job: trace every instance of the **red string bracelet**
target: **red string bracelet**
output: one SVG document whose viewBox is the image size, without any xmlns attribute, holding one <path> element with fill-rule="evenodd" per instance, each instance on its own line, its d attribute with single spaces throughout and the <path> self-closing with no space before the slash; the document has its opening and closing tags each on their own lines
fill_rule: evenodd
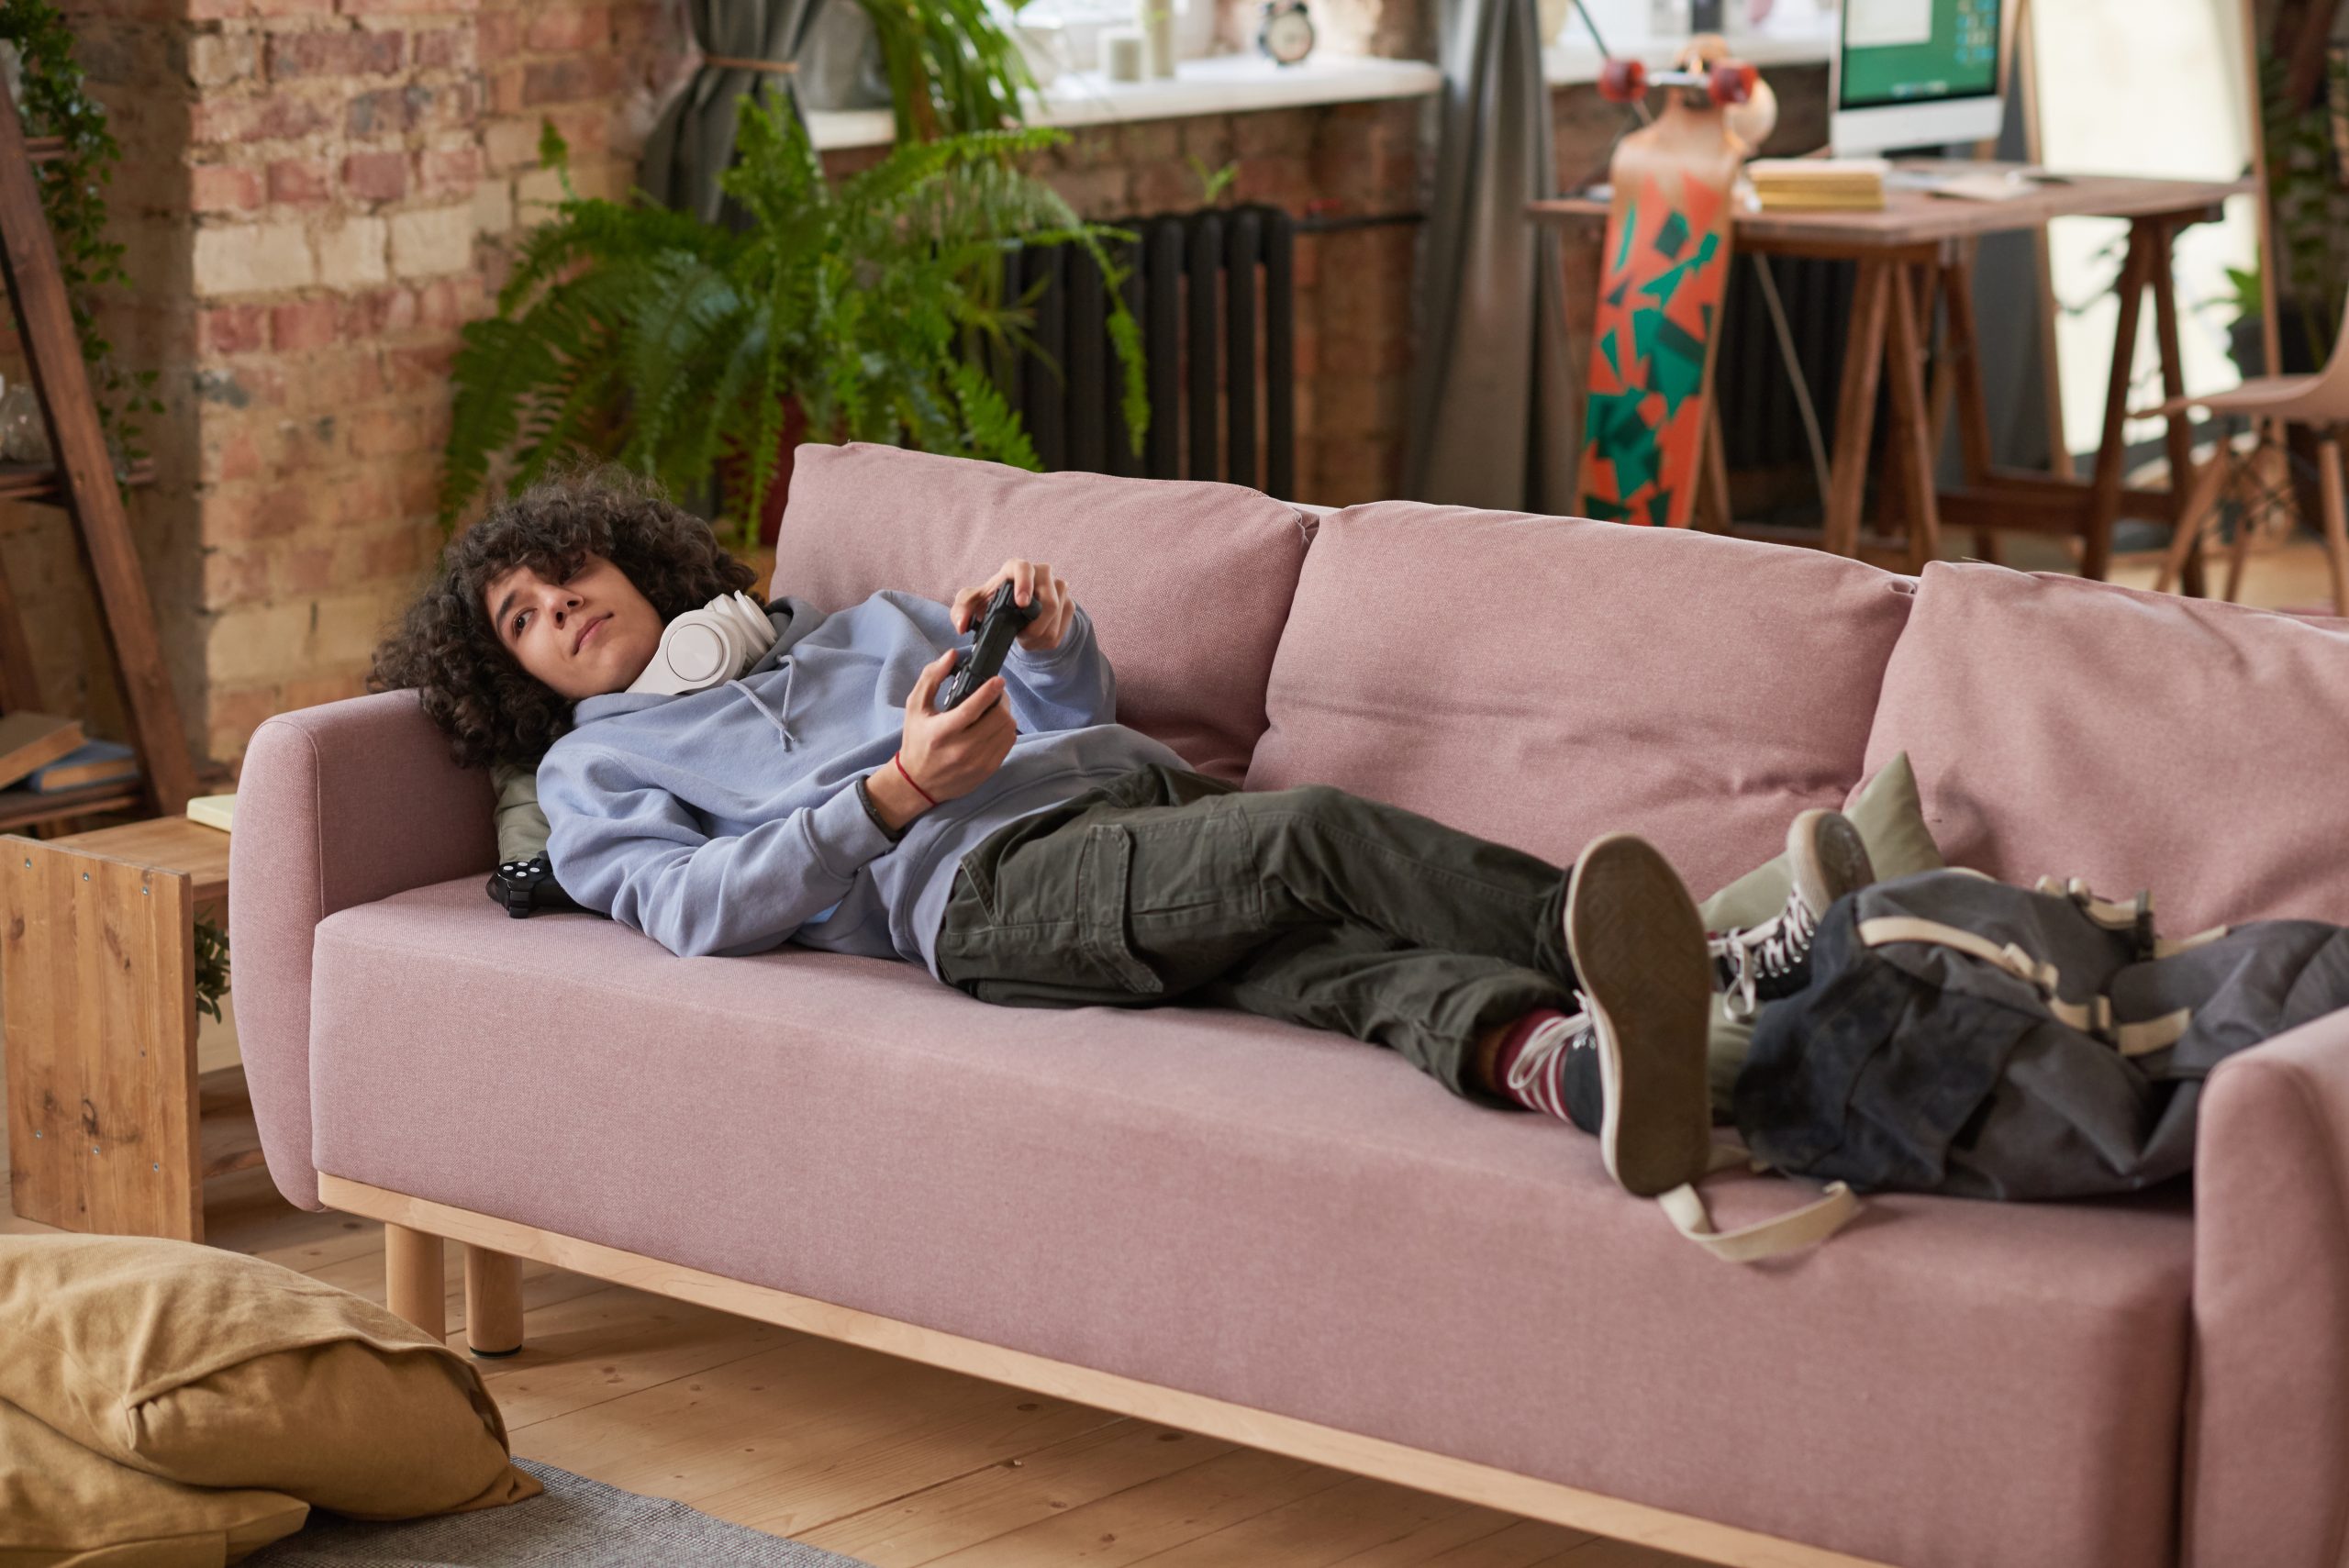
<svg viewBox="0 0 2349 1568">
<path fill-rule="evenodd" d="M 904 768 L 901 753 L 893 756 L 893 762 L 901 775 L 909 785 L 915 789 L 930 806 L 935 807 L 939 806 L 940 802 L 913 779 L 909 773 Z"/>
</svg>

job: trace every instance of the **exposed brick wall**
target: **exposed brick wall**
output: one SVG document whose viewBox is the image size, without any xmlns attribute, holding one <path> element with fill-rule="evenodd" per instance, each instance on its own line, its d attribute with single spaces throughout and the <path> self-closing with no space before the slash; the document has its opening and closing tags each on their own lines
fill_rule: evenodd
<svg viewBox="0 0 2349 1568">
<path fill-rule="evenodd" d="M 458 328 L 487 307 L 509 237 L 556 189 L 536 157 L 541 120 L 551 118 L 572 143 L 576 183 L 594 195 L 626 189 L 657 88 L 676 64 L 663 0 L 106 0 L 75 7 L 85 61 L 127 150 L 113 205 L 140 286 L 117 334 L 132 361 L 161 368 L 167 412 L 151 433 L 161 481 L 134 503 L 139 530 L 191 734 L 201 754 L 227 762 L 269 713 L 354 693 L 385 622 L 406 603 L 439 541 L 433 508 Z M 60 579 L 47 542 L 5 547 L 12 578 Z M 10 519 L 17 531 L 44 540 L 61 528 Z"/>
<path fill-rule="evenodd" d="M 113 204 L 139 289 L 115 306 L 112 328 L 128 363 L 158 368 L 166 411 L 149 430 L 161 481 L 136 496 L 132 514 L 190 729 L 201 755 L 231 762 L 267 714 L 356 692 L 384 625 L 406 602 L 440 540 L 432 515 L 458 328 L 488 306 L 511 239 L 556 192 L 536 158 L 541 118 L 551 118 L 572 145 L 576 183 L 592 195 L 625 190 L 658 95 L 682 65 L 667 0 L 72 0 L 95 92 L 109 104 L 127 154 Z M 1401 482 L 1427 106 L 1401 101 L 1083 129 L 1041 170 L 1087 216 L 1112 219 L 1198 206 L 1201 168 L 1236 167 L 1228 200 L 1268 203 L 1338 227 L 1301 237 L 1297 254 L 1299 496 L 1333 505 L 1393 495 Z M 0 559 L 27 606 L 49 702 L 119 732 L 103 646 L 70 537 L 55 512 L 0 508 Z M 1324 33 L 1389 54 L 1427 54 L 1429 9 L 1409 0 L 1322 0 Z M 1560 169 L 1572 176 L 1601 164 L 1620 120 L 1584 92 L 1558 95 Z M 843 171 L 878 156 L 856 151 L 827 160 Z"/>
</svg>

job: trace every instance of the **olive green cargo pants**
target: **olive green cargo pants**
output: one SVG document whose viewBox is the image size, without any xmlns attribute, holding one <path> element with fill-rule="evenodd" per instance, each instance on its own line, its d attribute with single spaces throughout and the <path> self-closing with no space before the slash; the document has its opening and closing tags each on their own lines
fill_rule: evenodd
<svg viewBox="0 0 2349 1568">
<path fill-rule="evenodd" d="M 1566 875 L 1538 858 L 1459 832 L 1413 813 L 1321 786 L 1252 794 L 1179 770 L 1152 766 L 1000 829 L 964 857 L 936 942 L 940 977 L 983 1001 L 1019 1006 L 1216 1005 L 1341 1033 L 1396 1050 L 1458 1093 L 1475 1095 L 1473 1046 L 1480 1032 L 1541 1006 L 1573 1010 L 1573 978 L 1561 929 Z"/>
</svg>

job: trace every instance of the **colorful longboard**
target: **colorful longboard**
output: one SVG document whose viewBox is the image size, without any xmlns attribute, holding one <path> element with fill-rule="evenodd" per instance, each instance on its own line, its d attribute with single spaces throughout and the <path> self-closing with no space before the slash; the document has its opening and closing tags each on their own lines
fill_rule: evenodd
<svg viewBox="0 0 2349 1568">
<path fill-rule="evenodd" d="M 1727 129 L 1720 107 L 1694 107 L 1675 90 L 1656 123 L 1623 139 L 1611 161 L 1612 195 L 1595 325 L 1580 481 L 1585 516 L 1635 524 L 1687 527 L 1696 499 L 1709 408 L 1711 365 L 1731 257 L 1731 195 L 1743 149 Z"/>
</svg>

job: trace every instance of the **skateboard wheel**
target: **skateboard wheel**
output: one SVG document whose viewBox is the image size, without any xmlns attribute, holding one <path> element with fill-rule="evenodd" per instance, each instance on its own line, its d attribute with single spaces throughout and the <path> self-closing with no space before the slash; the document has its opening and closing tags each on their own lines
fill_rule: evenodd
<svg viewBox="0 0 2349 1568">
<path fill-rule="evenodd" d="M 1727 106 L 1745 104 L 1752 96 L 1758 75 L 1755 68 L 1748 62 L 1722 61 L 1712 68 L 1709 82 L 1709 95 L 1714 105 Z"/>
<path fill-rule="evenodd" d="M 1641 60 L 1615 58 L 1607 61 L 1603 66 L 1598 84 L 1601 95 L 1610 101 L 1628 102 L 1644 96 L 1648 86 L 1646 68 Z"/>
</svg>

